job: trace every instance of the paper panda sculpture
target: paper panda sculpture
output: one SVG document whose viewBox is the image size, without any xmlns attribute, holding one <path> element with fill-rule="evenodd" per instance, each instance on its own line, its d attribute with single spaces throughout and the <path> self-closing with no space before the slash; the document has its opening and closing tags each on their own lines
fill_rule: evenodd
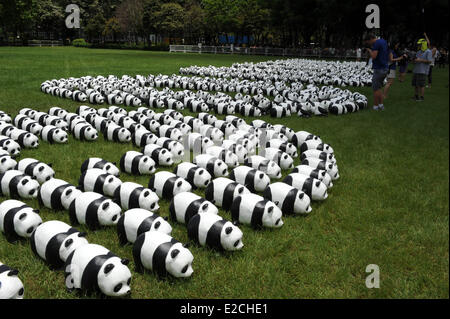
<svg viewBox="0 0 450 319">
<path fill-rule="evenodd" d="M 120 218 L 117 225 L 117 232 L 120 244 L 124 245 L 129 242 L 134 243 L 138 236 L 148 231 L 158 231 L 168 235 L 170 235 L 172 231 L 172 226 L 165 220 L 168 218 L 163 218 L 157 214 L 141 208 L 136 208 L 126 211 Z"/>
<path fill-rule="evenodd" d="M 8 114 L 2 111 L 0 111 L 0 121 L 3 121 L 7 123 L 11 123 L 11 116 Z"/>
<path fill-rule="evenodd" d="M 154 192 L 147 188 L 145 188 L 141 185 L 136 183 L 126 182 L 121 184 L 114 194 L 114 201 L 119 205 L 125 210 L 136 208 L 141 208 L 149 211 L 156 212 L 159 208 L 158 202 L 159 200 L 158 196 Z"/>
<path fill-rule="evenodd" d="M 89 292 L 93 292 L 98 291 L 108 296 L 117 297 L 123 296 L 130 293 L 131 273 L 127 266 L 130 261 L 120 258 L 104 247 L 96 244 L 86 244 L 73 251 L 69 256 L 65 264 L 65 279 L 66 287 L 70 290 L 76 289 Z"/>
<path fill-rule="evenodd" d="M 32 208 L 20 201 L 14 200 L 5 200 L 0 205 L 0 230 L 5 236 L 8 242 L 14 242 L 22 238 L 29 238 L 33 232 L 42 222 L 41 218 L 38 214 L 39 211 Z"/>
<path fill-rule="evenodd" d="M 224 139 L 224 133 L 217 128 L 211 125 L 204 125 L 200 127 L 200 131 L 199 133 L 209 138 L 217 145 L 221 145 Z"/>
<path fill-rule="evenodd" d="M 131 132 L 127 129 L 120 126 L 114 123 L 109 123 L 102 133 L 103 133 L 104 137 L 104 139 L 109 141 L 121 143 L 126 143 L 131 141 Z"/>
<path fill-rule="evenodd" d="M 91 230 L 96 230 L 101 228 L 101 226 L 111 226 L 117 224 L 119 218 L 121 213 L 121 208 L 115 203 L 112 200 L 105 197 L 100 194 L 92 192 L 84 192 L 75 198 L 69 207 L 69 215 L 71 224 L 75 226 L 80 224 L 85 225 Z"/>
<path fill-rule="evenodd" d="M 22 281 L 18 277 L 18 270 L 13 269 L 4 264 L 0 262 L 0 300 L 7 299 L 23 299 L 24 293 L 24 287 Z"/>
<path fill-rule="evenodd" d="M 230 151 L 225 149 L 225 148 L 218 146 L 211 146 L 213 147 L 209 147 L 206 151 L 206 154 L 208 154 L 221 160 L 227 165 L 232 168 L 237 167 L 239 164 L 238 156 Z"/>
<path fill-rule="evenodd" d="M 84 192 L 94 192 L 110 197 L 114 196 L 116 190 L 123 182 L 115 176 L 104 172 L 102 169 L 97 168 L 93 168 L 87 170 L 82 173 L 79 179 L 79 189 Z"/>
<path fill-rule="evenodd" d="M 331 176 L 328 174 L 326 170 L 323 170 L 315 169 L 307 165 L 299 165 L 294 168 L 291 173 L 299 173 L 319 180 L 323 183 L 329 188 L 333 187 L 333 182 L 332 184 Z"/>
<path fill-rule="evenodd" d="M 222 144 L 222 147 L 227 150 L 228 150 L 237 155 L 239 164 L 243 164 L 244 163 L 248 156 L 248 150 L 242 145 L 238 144 L 235 142 L 231 140 L 224 140 Z"/>
<path fill-rule="evenodd" d="M 217 207 L 210 202 L 203 198 L 193 193 L 189 192 L 183 192 L 175 195 L 171 202 L 169 209 L 170 215 L 170 219 L 178 222 L 184 224 L 188 224 L 189 220 L 195 215 L 199 213 L 209 213 L 217 215 L 218 211 Z"/>
<path fill-rule="evenodd" d="M 51 144 L 55 143 L 60 144 L 67 143 L 68 139 L 68 137 L 67 132 L 55 126 L 53 126 L 47 125 L 49 126 L 44 126 L 41 132 L 41 136 L 42 140 Z"/>
<path fill-rule="evenodd" d="M 259 155 L 254 155 L 247 158 L 244 163 L 247 166 L 261 171 L 267 174 L 270 178 L 277 179 L 281 178 L 281 170 L 280 166 L 273 161 L 267 159 Z"/>
<path fill-rule="evenodd" d="M 206 188 L 211 181 L 212 178 L 208 171 L 194 164 L 187 162 L 183 162 L 176 167 L 173 172 L 175 175 L 184 179 L 191 184 L 193 189 L 199 188 L 201 189 Z"/>
<path fill-rule="evenodd" d="M 17 163 L 10 155 L 8 152 L 2 149 L 0 149 L 0 174 L 13 169 L 16 167 Z"/>
<path fill-rule="evenodd" d="M 292 157 L 286 153 L 276 148 L 266 148 L 259 154 L 267 159 L 268 159 L 273 161 L 279 165 L 281 169 L 285 170 L 294 168 L 294 161 Z"/>
<path fill-rule="evenodd" d="M 227 211 L 229 210 L 234 199 L 239 196 L 250 193 L 248 188 L 230 179 L 226 178 L 216 178 L 208 185 L 205 191 L 205 198 L 212 203 L 217 206 L 222 208 Z"/>
<path fill-rule="evenodd" d="M 270 183 L 270 179 L 268 175 L 261 171 L 245 166 L 239 166 L 233 170 L 230 174 L 230 178 L 239 183 L 246 186 L 251 192 L 263 192 L 267 187 Z"/>
<path fill-rule="evenodd" d="M 321 160 L 322 161 L 327 161 L 336 164 L 336 160 L 334 154 L 329 154 L 329 153 L 318 150 L 310 149 L 312 150 L 307 150 L 302 153 L 300 159 L 303 160 L 304 160 L 309 157 L 310 158 L 316 158 Z"/>
<path fill-rule="evenodd" d="M 302 191 L 296 188 L 285 183 L 273 183 L 267 188 L 264 193 L 264 198 L 271 201 L 276 204 L 283 214 L 287 215 L 298 214 L 306 214 L 310 213 L 312 209 L 310 205 L 310 197 Z"/>
<path fill-rule="evenodd" d="M 40 135 L 43 128 L 43 126 L 39 124 L 39 123 L 28 117 L 22 114 L 18 114 L 14 119 L 14 124 L 16 127 L 24 130 L 39 136 Z"/>
<path fill-rule="evenodd" d="M 8 137 L 0 135 L 0 147 L 4 150 L 8 152 L 12 157 L 16 157 L 20 155 L 21 148 L 19 144 L 12 139 Z"/>
<path fill-rule="evenodd" d="M 174 164 L 173 157 L 172 153 L 168 150 L 159 146 L 160 145 L 154 144 L 147 144 L 142 151 L 145 155 L 150 156 L 151 158 L 157 165 L 162 166 L 171 166 Z"/>
<path fill-rule="evenodd" d="M 0 175 L 0 194 L 4 196 L 8 196 L 12 198 L 32 199 L 37 197 L 39 187 L 39 183 L 31 177 L 22 173 L 21 171 L 15 170 L 8 170 Z"/>
<path fill-rule="evenodd" d="M 101 169 L 107 173 L 115 176 L 118 177 L 120 172 L 115 163 L 112 163 L 100 158 L 90 158 L 86 160 L 82 163 L 81 169 L 81 173 L 82 173 L 87 170 L 93 168 L 97 168 Z"/>
<path fill-rule="evenodd" d="M 76 139 L 83 141 L 93 141 L 97 140 L 98 136 L 98 132 L 97 131 L 94 127 L 89 124 L 85 123 L 78 123 L 73 127 L 72 132 L 72 133 Z"/>
<path fill-rule="evenodd" d="M 158 137 L 154 134 L 146 130 L 142 129 L 138 130 L 136 130 L 132 135 L 132 141 L 135 146 L 139 147 L 143 147 L 148 144 L 154 144 L 158 141 Z"/>
<path fill-rule="evenodd" d="M 31 249 L 36 255 L 48 263 L 52 269 L 58 269 L 62 267 L 71 253 L 79 247 L 88 243 L 85 237 L 86 234 L 80 232 L 76 229 L 65 223 L 57 220 L 52 220 L 39 225 L 33 233 L 30 239 Z"/>
<path fill-rule="evenodd" d="M 18 142 L 21 147 L 34 149 L 38 147 L 39 145 L 39 141 L 37 136 L 24 130 L 19 129 L 15 128 L 10 132 L 9 136 L 14 140 Z"/>
<path fill-rule="evenodd" d="M 43 183 L 39 190 L 38 195 L 38 199 L 40 204 L 50 209 L 59 211 L 62 210 L 68 210 L 70 205 L 75 198 L 82 193 L 82 192 L 72 185 L 63 180 L 53 178 L 48 181 Z"/>
<path fill-rule="evenodd" d="M 198 133 L 199 133 L 200 129 L 200 128 L 203 124 L 203 122 L 197 118 L 195 118 L 191 116 L 186 116 L 183 118 L 183 122 L 187 124 L 191 127 L 193 132 Z"/>
<path fill-rule="evenodd" d="M 299 173 L 292 173 L 285 177 L 283 182 L 297 189 L 301 190 L 311 198 L 312 200 L 319 201 L 325 200 L 328 196 L 327 191 L 327 186 L 319 180 Z"/>
<path fill-rule="evenodd" d="M 178 177 L 174 174 L 166 171 L 160 171 L 152 176 L 149 182 L 148 188 L 155 192 L 160 198 L 164 198 L 170 200 L 177 194 L 183 192 L 190 192 L 192 189 L 191 185 L 185 180 L 182 178 Z"/>
<path fill-rule="evenodd" d="M 179 129 L 171 127 L 168 125 L 161 125 L 158 129 L 158 135 L 161 137 L 166 137 L 176 141 L 181 142 L 183 137 L 183 134 Z"/>
<path fill-rule="evenodd" d="M 326 170 L 329 175 L 330 175 L 332 180 L 336 180 L 340 178 L 337 165 L 334 163 L 326 161 L 323 161 L 317 158 L 304 158 L 306 159 L 302 160 L 301 164 L 310 166 L 310 167 L 321 170 Z"/>
<path fill-rule="evenodd" d="M 184 149 L 183 145 L 179 142 L 170 139 L 165 137 L 162 137 L 158 138 L 155 144 L 170 151 L 172 153 L 174 162 L 178 162 L 182 161 L 183 158 L 185 153 L 184 154 Z"/>
<path fill-rule="evenodd" d="M 202 246 L 206 246 L 217 250 L 234 251 L 242 249 L 244 245 L 242 240 L 243 234 L 241 230 L 237 226 L 230 222 L 215 214 L 205 213 L 199 213 L 192 216 L 187 224 L 188 236 L 190 239 Z"/>
<path fill-rule="evenodd" d="M 121 157 L 120 162 L 120 167 L 121 171 L 129 174 L 136 175 L 148 175 L 154 173 L 156 169 L 156 164 L 154 160 L 150 157 L 139 152 L 133 151 L 128 151 Z"/>
<path fill-rule="evenodd" d="M 68 112 L 65 110 L 59 107 L 51 107 L 48 112 L 49 115 L 57 116 L 63 119 Z"/>
<path fill-rule="evenodd" d="M 214 142 L 212 142 L 209 138 L 205 137 L 198 133 L 190 133 L 188 137 L 190 151 L 192 151 L 200 154 L 205 152 L 207 148 L 214 146 Z"/>
<path fill-rule="evenodd" d="M 334 152 L 333 148 L 329 145 L 318 140 L 310 139 L 312 140 L 307 140 L 303 143 L 300 146 L 300 152 L 302 153 L 308 150 L 317 150 L 325 152 L 330 154 L 334 154 Z"/>
<path fill-rule="evenodd" d="M 321 141 L 320 137 L 306 131 L 299 131 L 295 133 L 292 138 L 292 142 L 296 147 L 300 147 L 305 141 L 310 140 L 315 140 L 320 142 L 321 143 L 322 143 L 322 139 Z"/>
<path fill-rule="evenodd" d="M 52 163 L 46 164 L 41 162 L 35 159 L 31 158 L 26 158 L 19 161 L 17 165 L 16 169 L 34 178 L 41 184 L 55 177 L 55 172 L 52 168 Z"/>
<path fill-rule="evenodd" d="M 254 194 L 244 194 L 234 199 L 231 208 L 231 212 L 232 220 L 244 224 L 249 225 L 255 228 L 265 227 L 270 228 L 278 228 L 283 225 L 282 216 L 282 211 L 272 202 L 263 198 L 264 197 Z"/>
<path fill-rule="evenodd" d="M 201 155 L 197 155 L 192 162 L 202 168 L 206 169 L 210 174 L 211 176 L 216 177 L 221 177 L 228 176 L 228 166 L 221 160 L 216 157 L 212 156 L 208 154 L 199 154 Z"/>
<path fill-rule="evenodd" d="M 133 254 L 136 270 L 141 273 L 146 269 L 154 271 L 158 276 L 163 277 L 167 276 L 169 274 L 177 278 L 186 278 L 191 276 L 193 272 L 192 263 L 194 258 L 191 252 L 185 247 L 187 247 L 170 236 L 161 232 L 155 231 L 149 231 L 139 235 L 133 247 Z"/>
<path fill-rule="evenodd" d="M 283 140 L 275 139 L 270 139 L 266 144 L 266 148 L 276 148 L 282 151 L 287 153 L 290 156 L 294 158 L 298 157 L 297 149 L 292 143 L 286 142 L 281 141 Z"/>
</svg>

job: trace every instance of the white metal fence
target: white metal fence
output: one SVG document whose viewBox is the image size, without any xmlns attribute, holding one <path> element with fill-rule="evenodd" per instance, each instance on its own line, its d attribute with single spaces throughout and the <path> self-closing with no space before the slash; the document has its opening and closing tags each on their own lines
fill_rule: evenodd
<svg viewBox="0 0 450 319">
<path fill-rule="evenodd" d="M 257 47 L 251 47 L 247 48 L 227 46 L 210 46 L 188 45 L 170 45 L 170 52 L 197 53 L 228 54 L 258 55 L 275 56 L 309 57 L 322 58 L 336 58 L 357 59 L 356 50 L 352 49 L 321 49 L 317 48 L 313 49 L 279 48 Z"/>
</svg>

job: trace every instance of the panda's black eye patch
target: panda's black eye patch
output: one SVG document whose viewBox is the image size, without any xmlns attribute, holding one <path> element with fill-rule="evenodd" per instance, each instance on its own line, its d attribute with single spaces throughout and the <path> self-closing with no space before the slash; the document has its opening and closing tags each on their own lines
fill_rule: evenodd
<svg viewBox="0 0 450 319">
<path fill-rule="evenodd" d="M 122 288 L 122 284 L 120 283 L 118 284 L 114 287 L 114 291 L 115 293 L 119 292 Z"/>
</svg>

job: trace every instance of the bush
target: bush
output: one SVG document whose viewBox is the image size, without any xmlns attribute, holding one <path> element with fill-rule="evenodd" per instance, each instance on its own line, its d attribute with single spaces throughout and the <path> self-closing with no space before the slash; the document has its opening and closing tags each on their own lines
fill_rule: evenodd
<svg viewBox="0 0 450 319">
<path fill-rule="evenodd" d="M 91 45 L 84 40 L 86 39 L 81 38 L 79 39 L 75 39 L 72 41 L 72 45 L 76 47 L 88 47 Z"/>
</svg>

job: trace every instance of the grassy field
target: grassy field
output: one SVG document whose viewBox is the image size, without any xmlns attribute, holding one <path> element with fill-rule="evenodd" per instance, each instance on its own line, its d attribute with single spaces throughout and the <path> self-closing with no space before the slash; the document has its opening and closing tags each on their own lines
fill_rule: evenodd
<svg viewBox="0 0 450 319">
<path fill-rule="evenodd" d="M 283 229 L 256 231 L 243 225 L 245 248 L 233 254 L 215 252 L 201 247 L 191 246 L 194 257 L 194 276 L 188 280 L 158 279 L 151 273 L 136 274 L 132 263 L 132 298 L 449 298 L 449 95 L 447 70 L 434 69 L 434 88 L 426 90 L 426 102 L 418 103 L 411 100 L 413 93 L 408 75 L 406 83 L 394 83 L 384 112 L 366 110 L 350 115 L 303 119 L 295 117 L 277 120 L 265 118 L 273 123 L 282 123 L 297 131 L 306 130 L 319 135 L 335 149 L 341 176 L 325 202 L 313 205 L 313 212 L 307 217 L 285 217 Z M 177 73 L 180 66 L 199 65 L 230 65 L 234 62 L 267 60 L 267 57 L 158 53 L 139 51 L 122 51 L 67 48 L 4 48 L 0 49 L 0 109 L 15 115 L 22 106 L 46 111 L 52 106 L 59 106 L 74 112 L 79 103 L 47 95 L 39 91 L 40 82 L 69 76 Z M 20 276 L 25 285 L 25 298 L 66 298 L 85 297 L 65 291 L 63 273 L 51 270 L 33 254 L 27 241 L 11 245 L 0 234 L 0 261 L 20 270 Z M 52 145 L 42 142 L 38 150 L 24 150 L 19 158 L 31 157 L 53 163 L 58 177 L 74 184 L 78 182 L 81 164 L 86 158 L 95 156 L 118 162 L 121 155 L 134 147 L 100 140 L 94 143 L 80 142 L 70 138 L 68 145 Z M 106 246 L 120 256 L 132 259 L 132 246 L 119 247 L 114 227 L 88 233 L 88 241 Z M 380 268 L 380 289 L 367 289 L 365 285 L 367 264 L 377 264 Z M 58 219 L 69 222 L 68 213 L 40 209 L 44 220 Z M 173 236 L 183 242 L 188 240 L 185 226 L 174 225 Z M 150 177 L 134 177 L 122 173 L 121 180 L 147 184 Z M 169 203 L 161 200 L 161 215 L 167 216 Z M 361 92 L 371 97 L 369 88 L 359 88 Z M 230 218 L 229 213 L 221 212 L 222 217 Z M 30 201 L 34 207 L 38 207 L 37 201 Z"/>
</svg>

